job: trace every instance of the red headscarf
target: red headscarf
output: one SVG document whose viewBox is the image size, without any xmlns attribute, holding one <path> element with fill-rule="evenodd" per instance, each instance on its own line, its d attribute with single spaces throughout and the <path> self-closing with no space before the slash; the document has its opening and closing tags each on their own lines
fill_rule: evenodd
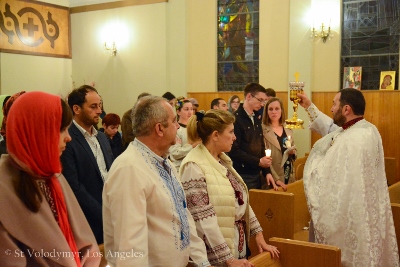
<svg viewBox="0 0 400 267">
<path fill-rule="evenodd" d="M 17 164 L 25 171 L 29 173 L 36 178 L 46 179 L 52 193 L 59 218 L 59 226 L 68 243 L 71 250 L 74 253 L 77 266 L 80 266 L 80 260 L 73 234 L 69 223 L 66 205 L 62 189 L 58 179 L 54 175 L 61 172 L 59 144 L 62 110 L 60 97 L 42 92 L 29 92 L 18 97 L 8 115 L 6 132 L 7 138 L 7 149 L 10 155 Z"/>
<path fill-rule="evenodd" d="M 15 94 L 10 97 L 5 104 L 2 111 L 3 113 L 3 117 L 0 134 L 5 137 L 6 135 L 6 127 L 7 117 L 10 109 L 13 104 L 18 97 L 23 94 L 27 92 L 24 91 L 22 91 L 20 92 Z"/>
</svg>

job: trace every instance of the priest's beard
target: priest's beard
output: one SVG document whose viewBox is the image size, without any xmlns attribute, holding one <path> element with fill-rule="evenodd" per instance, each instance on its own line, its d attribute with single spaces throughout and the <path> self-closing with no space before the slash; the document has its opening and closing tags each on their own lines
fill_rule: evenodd
<svg viewBox="0 0 400 267">
<path fill-rule="evenodd" d="M 343 125 L 346 121 L 346 117 L 342 115 L 342 109 L 340 108 L 336 111 L 337 112 L 333 114 L 333 119 L 334 123 L 340 127 L 343 126 Z"/>
</svg>

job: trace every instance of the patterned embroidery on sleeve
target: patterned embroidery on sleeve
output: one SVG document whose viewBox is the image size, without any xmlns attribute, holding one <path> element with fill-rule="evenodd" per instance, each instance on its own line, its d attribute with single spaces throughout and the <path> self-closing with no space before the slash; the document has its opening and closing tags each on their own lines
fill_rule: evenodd
<svg viewBox="0 0 400 267">
<path fill-rule="evenodd" d="M 205 178 L 201 178 L 197 180 L 191 180 L 181 183 L 186 193 L 186 196 L 188 208 L 192 215 L 194 220 L 197 221 L 205 219 L 209 217 L 215 216 L 215 212 L 212 206 L 209 202 L 209 197 L 208 195 L 206 182 Z"/>
<path fill-rule="evenodd" d="M 318 117 L 318 113 L 319 111 L 317 107 L 313 104 L 311 104 L 306 110 L 307 112 L 311 122 L 312 122 Z"/>
<path fill-rule="evenodd" d="M 260 232 L 262 232 L 262 229 L 257 218 L 255 216 L 251 218 L 250 219 L 250 235 L 252 236 Z"/>
<path fill-rule="evenodd" d="M 209 247 L 208 244 L 206 237 L 203 237 L 204 240 L 207 246 L 206 245 L 207 251 L 207 256 L 211 265 L 216 265 L 220 263 L 222 263 L 233 257 L 228 246 L 225 242 L 212 248 Z"/>
</svg>

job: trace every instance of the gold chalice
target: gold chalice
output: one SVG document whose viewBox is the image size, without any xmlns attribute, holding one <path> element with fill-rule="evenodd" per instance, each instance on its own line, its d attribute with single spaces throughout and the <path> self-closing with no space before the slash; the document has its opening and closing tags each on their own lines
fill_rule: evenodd
<svg viewBox="0 0 400 267">
<path fill-rule="evenodd" d="M 293 117 L 290 119 L 285 120 L 286 124 L 285 128 L 294 129 L 304 129 L 303 125 L 304 121 L 300 119 L 298 119 L 297 112 L 298 107 L 298 103 L 300 100 L 297 95 L 299 93 L 303 93 L 303 88 L 305 84 L 304 82 L 299 82 L 295 81 L 297 82 L 289 82 L 290 94 L 290 100 L 294 103 L 293 106 L 294 114 L 293 112 Z"/>
</svg>

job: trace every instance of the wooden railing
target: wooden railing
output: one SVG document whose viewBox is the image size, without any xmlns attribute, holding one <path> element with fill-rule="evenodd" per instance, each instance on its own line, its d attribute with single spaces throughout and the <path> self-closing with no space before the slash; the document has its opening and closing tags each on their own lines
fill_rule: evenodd
<svg viewBox="0 0 400 267">
<path fill-rule="evenodd" d="M 271 238 L 269 241 L 270 244 L 276 246 L 280 252 L 280 258 L 271 258 L 270 252 L 264 252 L 250 259 L 250 262 L 254 264 L 255 267 L 315 267 L 319 266 L 330 267 L 341 267 L 341 251 L 338 247 L 302 241 L 279 238 Z"/>
</svg>

